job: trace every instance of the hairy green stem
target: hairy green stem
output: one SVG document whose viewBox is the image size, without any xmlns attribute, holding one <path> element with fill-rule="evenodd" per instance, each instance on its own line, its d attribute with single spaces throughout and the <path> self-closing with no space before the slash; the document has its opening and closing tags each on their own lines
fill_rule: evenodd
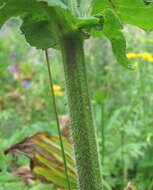
<svg viewBox="0 0 153 190">
<path fill-rule="evenodd" d="M 49 60 L 48 52 L 49 51 L 45 50 L 45 54 L 47 65 L 49 79 L 50 87 L 52 94 L 53 104 L 54 108 L 54 112 L 56 119 L 58 132 L 60 143 L 62 155 L 64 164 L 65 173 L 67 181 L 68 189 L 69 190 L 71 190 L 70 180 L 69 179 L 67 165 L 66 159 L 65 155 L 63 142 L 62 139 L 62 135 L 60 130 L 60 126 L 58 116 L 56 103 L 54 91 L 53 86 L 52 76 L 50 67 Z"/>
<path fill-rule="evenodd" d="M 82 36 L 79 32 L 77 33 L 73 33 L 63 37 L 61 41 L 61 45 L 64 64 L 65 78 L 68 97 L 69 111 L 70 111 L 71 127 L 76 163 L 78 178 L 78 190 L 102 190 L 102 185 L 101 178 L 97 148 L 96 140 L 95 136 L 95 132 L 93 124 L 92 116 L 89 98 L 86 74 L 83 45 L 83 40 Z"/>
</svg>

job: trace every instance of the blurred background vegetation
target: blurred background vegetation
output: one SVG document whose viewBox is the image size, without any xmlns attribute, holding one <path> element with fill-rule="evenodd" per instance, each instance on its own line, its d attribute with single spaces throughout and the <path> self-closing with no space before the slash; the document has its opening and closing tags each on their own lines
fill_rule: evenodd
<svg viewBox="0 0 153 190">
<path fill-rule="evenodd" d="M 101 159 L 102 171 L 104 180 L 108 183 L 112 190 L 122 190 L 130 180 L 140 190 L 153 190 L 153 119 L 153 32 L 145 32 L 135 27 L 125 26 L 124 33 L 127 40 L 127 55 L 134 67 L 134 71 L 127 71 L 117 63 L 112 53 L 110 45 L 106 38 L 87 40 L 85 46 L 86 60 L 89 88 L 95 124 L 98 138 L 97 139 L 99 146 L 99 152 Z M 9 175 L 12 171 L 21 166 L 28 164 L 30 161 L 21 155 L 14 159 L 11 155 L 7 156 L 3 156 L 3 150 L 27 136 L 35 133 L 38 131 L 47 131 L 54 135 L 57 135 L 56 123 L 50 93 L 47 70 L 44 54 L 45 53 L 32 47 L 26 43 L 24 38 L 19 29 L 19 20 L 13 19 L 4 26 L 0 32 L 0 130 L 0 167 L 1 171 L 0 180 L 0 190 L 9 190 L 15 187 L 14 189 L 47 190 L 51 187 L 47 185 L 42 186 L 38 181 L 33 185 L 25 185 L 18 179 Z M 54 87 L 57 103 L 59 115 L 68 115 L 68 111 L 66 94 L 64 82 L 62 62 L 60 52 L 50 49 L 49 53 L 54 83 Z M 10 173 L 4 173 L 3 170 L 4 170 Z"/>
</svg>

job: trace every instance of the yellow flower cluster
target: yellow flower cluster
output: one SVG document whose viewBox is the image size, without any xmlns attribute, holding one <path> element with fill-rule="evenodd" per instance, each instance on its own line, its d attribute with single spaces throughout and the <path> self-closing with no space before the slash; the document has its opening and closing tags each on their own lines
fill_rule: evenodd
<svg viewBox="0 0 153 190">
<path fill-rule="evenodd" d="M 137 58 L 142 58 L 150 62 L 153 62 L 153 58 L 152 54 L 151 54 L 147 52 L 144 52 L 140 53 L 127 53 L 127 57 L 130 59 Z"/>
<path fill-rule="evenodd" d="M 61 96 L 65 93 L 61 90 L 61 86 L 57 85 L 53 85 L 54 94 L 57 96 Z"/>
</svg>

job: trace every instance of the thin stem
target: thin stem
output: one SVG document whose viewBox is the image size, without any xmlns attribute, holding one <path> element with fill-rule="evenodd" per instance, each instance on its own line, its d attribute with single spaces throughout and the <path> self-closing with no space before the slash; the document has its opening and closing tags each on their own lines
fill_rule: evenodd
<svg viewBox="0 0 153 190">
<path fill-rule="evenodd" d="M 124 147 L 125 139 L 125 135 L 123 126 L 122 125 L 121 136 L 121 141 L 122 155 L 122 159 L 121 157 L 122 161 L 123 173 L 122 183 L 122 187 L 124 187 L 124 180 L 125 182 L 124 177 L 124 167 L 125 163 L 124 154 Z"/>
<path fill-rule="evenodd" d="M 105 130 L 104 115 L 104 102 L 101 106 L 101 132 L 102 146 L 102 151 L 101 149 L 102 156 L 102 160 L 101 158 L 102 162 L 102 166 L 104 166 L 104 162 L 105 152 Z"/>
<path fill-rule="evenodd" d="M 53 86 L 52 76 L 50 66 L 48 52 L 49 51 L 45 50 L 45 54 L 47 65 L 49 79 L 50 87 L 52 93 L 52 97 L 53 101 L 54 112 L 56 119 L 58 132 L 60 143 L 62 155 L 64 163 L 64 167 L 67 181 L 68 185 L 68 190 L 71 190 L 71 187 L 69 179 L 67 166 L 66 159 L 65 155 L 63 142 L 62 139 L 62 135 L 60 130 L 60 126 L 58 116 L 56 103 L 54 91 Z"/>
</svg>

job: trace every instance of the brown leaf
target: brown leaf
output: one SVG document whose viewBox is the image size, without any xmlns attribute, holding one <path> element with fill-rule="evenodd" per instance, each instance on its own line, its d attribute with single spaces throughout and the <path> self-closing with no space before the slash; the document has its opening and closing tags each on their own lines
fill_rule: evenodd
<svg viewBox="0 0 153 190">
<path fill-rule="evenodd" d="M 26 138 L 22 141 L 14 145 L 13 145 L 7 149 L 6 149 L 4 153 L 6 154 L 10 153 L 15 154 L 22 154 L 30 158 L 33 158 L 34 156 L 35 150 L 36 152 L 36 148 L 35 144 L 31 141 L 31 139 L 33 136 L 33 135 Z"/>
<path fill-rule="evenodd" d="M 62 180 L 62 183 L 60 183 L 60 187 L 66 187 L 65 184 L 66 177 L 65 176 L 65 172 L 63 160 L 61 150 L 59 139 L 58 137 L 55 137 L 47 133 L 41 132 L 39 132 L 26 138 L 22 141 L 12 146 L 5 150 L 5 154 L 11 153 L 14 154 L 22 154 L 30 158 L 31 164 L 30 163 L 31 174 L 25 175 L 24 174 L 23 170 L 19 170 L 18 172 L 20 176 L 22 176 L 23 180 L 32 180 L 28 178 L 28 177 L 32 176 L 33 180 L 34 178 L 38 178 L 44 183 L 52 183 L 55 185 L 59 186 L 59 182 L 58 178 Z M 72 147 L 72 146 L 63 136 L 63 141 L 65 150 L 65 154 L 67 161 L 68 167 L 68 171 L 74 187 L 75 183 L 76 185 L 76 180 L 75 163 L 72 152 L 73 152 Z M 43 173 L 39 172 L 38 170 L 39 168 L 43 170 Z"/>
</svg>

